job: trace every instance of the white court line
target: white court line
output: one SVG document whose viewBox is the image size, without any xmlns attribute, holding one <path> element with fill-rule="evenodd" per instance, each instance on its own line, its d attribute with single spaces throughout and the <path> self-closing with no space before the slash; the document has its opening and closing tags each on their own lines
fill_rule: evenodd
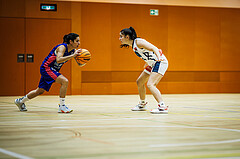
<svg viewBox="0 0 240 159">
<path fill-rule="evenodd" d="M 1 121 L 0 123 L 31 123 L 31 122 L 35 123 L 40 122 L 40 123 L 45 122 L 49 123 L 50 122 L 65 122 L 80 121 L 97 121 L 102 120 L 106 121 L 119 120 L 135 120 L 148 119 L 152 119 L 152 117 L 145 117 L 143 118 L 123 118 L 107 119 L 89 119 L 73 120 L 43 120 L 27 121 Z"/>
<path fill-rule="evenodd" d="M 149 125 L 101 125 L 103 126 L 96 125 L 98 126 L 92 125 L 94 126 L 73 126 L 57 127 L 51 127 L 53 128 L 57 128 L 59 129 L 64 128 L 62 129 L 71 128 L 120 128 L 118 127 L 122 128 L 124 127 L 128 128 L 126 127 L 142 128 L 187 128 L 204 129 L 221 130 L 227 131 L 240 132 L 240 130 L 234 129 L 219 128 L 211 127 L 198 127 L 182 126 L 163 126 L 151 125 L 153 126 Z"/>
<path fill-rule="evenodd" d="M 172 147 L 187 146 L 193 146 L 208 145 L 220 144 L 229 143 L 240 142 L 240 139 L 234 139 L 236 140 L 231 140 L 217 141 L 207 142 L 191 143 L 187 143 L 171 144 L 159 144 L 149 145 L 149 147 Z"/>
<path fill-rule="evenodd" d="M 128 128 L 148 128 L 187 128 L 200 129 L 217 130 L 229 131 L 236 132 L 240 132 L 240 130 L 234 129 L 219 128 L 209 127 L 199 127 L 181 126 L 156 126 L 136 125 L 107 125 L 105 126 L 81 126 L 63 127 L 51 127 L 54 128 L 64 129 L 69 128 L 125 128 L 123 127 Z M 240 139 L 233 139 L 235 140 L 231 140 L 215 141 L 206 142 L 196 143 L 190 143 L 172 144 L 164 144 L 148 145 L 148 147 L 173 147 L 186 146 L 190 146 L 207 145 L 211 145 L 218 144 L 229 143 L 240 142 Z"/>
<path fill-rule="evenodd" d="M 240 157 L 240 156 L 236 157 L 224 157 L 210 158 L 203 158 L 206 159 L 239 159 Z M 203 159 L 201 158 L 195 158 L 198 159 Z"/>
<path fill-rule="evenodd" d="M 29 157 L 19 154 L 13 152 L 0 148 L 0 152 L 1 152 L 10 156 L 15 157 L 19 159 L 34 159 L 30 157 Z"/>
</svg>

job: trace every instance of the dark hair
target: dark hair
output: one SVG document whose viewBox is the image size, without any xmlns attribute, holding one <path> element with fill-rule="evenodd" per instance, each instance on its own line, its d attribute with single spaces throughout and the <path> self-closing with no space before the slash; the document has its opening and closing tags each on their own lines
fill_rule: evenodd
<svg viewBox="0 0 240 159">
<path fill-rule="evenodd" d="M 74 41 L 78 36 L 79 38 L 79 35 L 75 33 L 70 33 L 66 35 L 63 37 L 63 43 L 65 43 L 69 44 L 70 42 L 71 39 L 74 43 Z"/>
<path fill-rule="evenodd" d="M 137 37 L 137 35 L 135 29 L 132 27 L 127 28 L 123 29 L 119 32 L 125 36 L 129 35 L 129 36 L 131 40 L 135 40 Z M 125 44 L 123 44 L 119 46 L 122 48 L 123 47 L 129 47 L 129 45 Z"/>
</svg>

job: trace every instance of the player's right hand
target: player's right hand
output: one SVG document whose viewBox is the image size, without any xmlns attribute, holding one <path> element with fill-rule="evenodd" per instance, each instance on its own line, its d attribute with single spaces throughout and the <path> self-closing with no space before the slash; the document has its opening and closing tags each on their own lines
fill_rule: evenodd
<svg viewBox="0 0 240 159">
<path fill-rule="evenodd" d="M 82 50 L 81 48 L 76 50 L 75 49 L 74 56 L 75 58 L 76 56 L 81 54 Z"/>
</svg>

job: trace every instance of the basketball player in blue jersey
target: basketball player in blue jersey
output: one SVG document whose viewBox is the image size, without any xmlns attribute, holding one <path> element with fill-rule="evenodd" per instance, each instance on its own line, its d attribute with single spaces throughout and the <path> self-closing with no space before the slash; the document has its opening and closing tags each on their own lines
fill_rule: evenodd
<svg viewBox="0 0 240 159">
<path fill-rule="evenodd" d="M 147 81 L 147 86 L 148 88 L 151 92 L 158 103 L 158 105 L 157 109 L 154 109 L 150 111 L 151 113 L 155 114 L 168 113 L 168 106 L 166 106 L 162 98 L 162 96 L 160 92 L 157 88 L 156 86 L 162 78 L 164 75 L 168 67 L 168 61 L 167 59 L 162 52 L 162 50 L 153 45 L 147 41 L 141 38 L 137 38 L 137 35 L 134 29 L 135 28 L 129 27 L 131 28 L 126 28 L 120 31 L 120 36 L 119 40 L 121 41 L 121 47 L 127 47 L 131 46 L 136 55 L 143 59 L 146 63 L 145 65 L 146 67 L 137 80 L 137 84 L 140 98 L 140 102 L 136 106 L 131 109 L 133 111 L 145 111 L 147 102 L 145 101 L 146 91 L 145 84 Z"/>
<path fill-rule="evenodd" d="M 63 43 L 58 45 L 53 48 L 49 54 L 44 60 L 40 68 L 41 78 L 37 89 L 33 90 L 23 97 L 15 100 L 15 103 L 18 107 L 20 111 L 27 111 L 26 107 L 25 102 L 38 96 L 49 90 L 51 86 L 54 82 L 61 84 L 60 91 L 60 103 L 58 112 L 61 113 L 71 113 L 73 110 L 69 108 L 65 105 L 65 98 L 67 90 L 68 84 L 68 79 L 59 73 L 60 70 L 63 64 L 67 62 L 69 60 L 77 56 L 81 51 L 81 49 L 77 49 L 80 44 L 80 40 L 79 35 L 74 33 L 70 33 L 70 34 L 64 36 L 63 41 Z"/>
</svg>

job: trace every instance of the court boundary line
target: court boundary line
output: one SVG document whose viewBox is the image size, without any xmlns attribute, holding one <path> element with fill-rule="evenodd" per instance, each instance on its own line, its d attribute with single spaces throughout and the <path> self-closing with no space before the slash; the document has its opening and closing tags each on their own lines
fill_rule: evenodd
<svg viewBox="0 0 240 159">
<path fill-rule="evenodd" d="M 213 127 L 200 127 L 182 126 L 156 126 L 136 125 L 114 125 L 108 126 L 110 125 L 102 126 L 98 126 L 94 125 L 96 126 L 81 126 L 63 127 L 51 127 L 54 128 L 60 129 L 77 128 L 124 128 L 122 127 L 129 128 L 165 128 L 182 128 L 203 129 L 214 130 L 218 130 L 227 131 L 236 132 L 240 133 L 240 130 L 236 129 L 219 128 Z M 171 147 L 188 146 L 196 146 L 211 145 L 220 144 L 229 143 L 240 142 L 240 139 L 232 139 L 232 140 L 214 141 L 205 142 L 191 143 L 172 144 L 156 144 L 148 145 L 148 147 L 154 147 L 152 148 L 163 147 Z"/>
<path fill-rule="evenodd" d="M 227 131 L 240 132 L 240 130 L 236 129 L 221 128 L 211 127 L 204 127 L 188 126 L 165 126 L 149 125 L 106 125 L 104 126 L 95 125 L 91 126 L 73 126 L 69 127 L 71 126 L 59 127 L 51 127 L 54 128 L 60 129 L 75 128 L 111 128 L 126 127 L 126 128 L 129 127 L 133 127 L 138 128 L 136 127 L 143 128 L 188 128 L 205 129 L 222 130 Z"/>
<path fill-rule="evenodd" d="M 73 122 L 77 121 L 75 122 L 80 121 L 94 121 L 98 120 L 97 121 L 101 120 L 105 121 L 103 120 L 107 121 L 118 120 L 141 120 L 148 119 L 152 119 L 152 117 L 148 117 L 136 118 L 130 118 L 127 117 L 123 118 L 113 118 L 105 119 L 101 118 L 97 119 L 87 119 L 71 120 L 58 120 L 60 119 L 52 120 L 41 120 L 25 121 L 0 121 L 0 123 L 31 123 L 46 122 L 51 122 L 49 121 L 54 122 Z"/>
<path fill-rule="evenodd" d="M 187 143 L 171 144 L 156 144 L 149 145 L 147 146 L 155 148 L 160 147 L 172 147 L 187 146 L 198 146 L 209 145 L 220 144 L 229 143 L 240 142 L 240 139 L 237 139 L 233 140 L 229 140 L 217 141 L 205 142 L 191 143 Z"/>
<path fill-rule="evenodd" d="M 10 156 L 15 157 L 19 159 L 35 159 L 33 158 L 19 154 L 14 152 L 10 151 L 0 148 L 0 152 Z"/>
</svg>

